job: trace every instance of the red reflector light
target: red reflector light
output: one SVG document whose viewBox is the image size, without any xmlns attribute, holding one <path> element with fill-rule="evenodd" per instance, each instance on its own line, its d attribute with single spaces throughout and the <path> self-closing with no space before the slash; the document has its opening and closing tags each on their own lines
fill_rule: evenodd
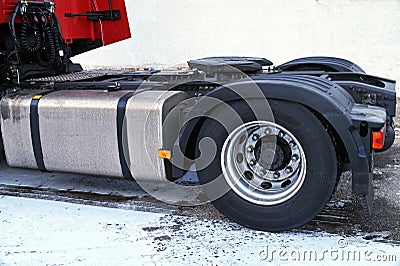
<svg viewBox="0 0 400 266">
<path fill-rule="evenodd" d="M 386 126 L 386 124 L 381 128 L 379 132 L 372 132 L 372 149 L 374 149 L 379 150 L 383 148 L 385 140 Z"/>
</svg>

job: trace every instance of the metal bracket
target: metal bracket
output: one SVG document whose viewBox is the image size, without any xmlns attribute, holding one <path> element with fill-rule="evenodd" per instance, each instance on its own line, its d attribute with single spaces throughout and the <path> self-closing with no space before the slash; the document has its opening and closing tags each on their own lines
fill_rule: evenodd
<svg viewBox="0 0 400 266">
<path fill-rule="evenodd" d="M 20 0 L 19 4 L 20 6 L 20 11 L 22 15 L 28 10 L 28 6 L 43 6 L 48 9 L 48 10 L 50 13 L 54 13 L 55 7 L 54 1 L 47 0 L 41 1 L 24 0 Z"/>
<path fill-rule="evenodd" d="M 65 17 L 87 17 L 88 20 L 117 20 L 121 18 L 120 11 L 121 10 L 107 10 L 105 11 L 99 11 L 89 12 L 85 14 L 79 14 L 65 13 Z"/>
</svg>

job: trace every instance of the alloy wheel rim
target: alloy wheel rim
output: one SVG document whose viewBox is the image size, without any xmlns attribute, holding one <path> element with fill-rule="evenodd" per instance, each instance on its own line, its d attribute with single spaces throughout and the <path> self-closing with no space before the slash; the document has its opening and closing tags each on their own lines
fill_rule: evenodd
<svg viewBox="0 0 400 266">
<path fill-rule="evenodd" d="M 221 154 L 221 165 L 224 177 L 230 187 L 242 198 L 253 203 L 261 205 L 275 205 L 286 201 L 293 197 L 299 190 L 304 182 L 306 174 L 306 157 L 303 149 L 300 143 L 294 135 L 287 129 L 275 123 L 266 121 L 253 121 L 240 126 L 230 133 L 223 146 Z"/>
</svg>

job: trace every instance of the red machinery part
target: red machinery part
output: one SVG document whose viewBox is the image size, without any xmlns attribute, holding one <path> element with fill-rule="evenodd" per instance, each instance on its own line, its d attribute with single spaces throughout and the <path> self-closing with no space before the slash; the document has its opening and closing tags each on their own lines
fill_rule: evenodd
<svg viewBox="0 0 400 266">
<path fill-rule="evenodd" d="M 131 37 L 128 19 L 124 0 L 82 0 L 76 1 L 54 0 L 56 7 L 55 12 L 59 21 L 63 38 L 67 44 L 72 44 L 75 40 L 82 39 L 87 39 L 92 41 L 101 40 L 103 45 L 111 44 Z M 108 11 L 110 7 L 111 2 L 112 10 L 120 10 L 120 18 L 115 20 L 90 20 L 83 16 L 71 17 L 66 17 L 65 13 L 76 14 L 85 14 L 89 12 L 102 11 Z M 0 24 L 8 23 L 8 19 L 18 1 L 19 0 L 1 0 L 0 5 Z"/>
<path fill-rule="evenodd" d="M 0 15 L 1 13 L 0 20 L 0 24 L 7 23 L 8 23 L 8 18 L 12 11 L 15 5 L 18 1 L 16 0 L 1 0 L 0 5 Z"/>
</svg>

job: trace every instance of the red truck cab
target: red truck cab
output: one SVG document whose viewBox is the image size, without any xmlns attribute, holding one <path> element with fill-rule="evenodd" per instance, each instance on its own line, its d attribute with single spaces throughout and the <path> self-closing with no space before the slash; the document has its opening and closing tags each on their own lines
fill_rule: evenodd
<svg viewBox="0 0 400 266">
<path fill-rule="evenodd" d="M 124 0 L 93 0 L 65 1 L 55 0 L 54 3 L 55 8 L 54 11 L 58 19 L 61 30 L 62 37 L 65 43 L 71 47 L 72 55 L 74 55 L 96 48 L 114 43 L 131 37 L 127 14 Z M 19 0 L 2 0 L 0 3 L 0 24 L 4 25 L 8 24 L 9 18 Z M 21 6 L 26 2 L 27 7 L 33 3 L 51 3 L 53 2 L 42 0 L 44 1 L 20 1 Z"/>
</svg>

